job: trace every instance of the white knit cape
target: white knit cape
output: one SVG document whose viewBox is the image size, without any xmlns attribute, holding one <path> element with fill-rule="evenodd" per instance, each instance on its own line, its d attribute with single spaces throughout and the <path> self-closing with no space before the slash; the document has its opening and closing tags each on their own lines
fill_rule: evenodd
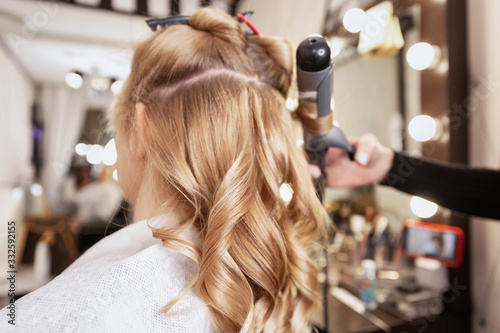
<svg viewBox="0 0 500 333">
<path fill-rule="evenodd" d="M 8 323 L 7 308 L 0 310 L 0 332 L 164 332 L 197 332 L 208 333 L 213 331 L 208 308 L 201 300 L 195 289 L 175 304 L 171 311 L 181 313 L 169 317 L 163 316 L 162 307 L 184 290 L 193 277 L 197 268 L 195 262 L 184 255 L 164 247 L 160 240 L 153 238 L 148 223 L 152 225 L 168 221 L 168 216 L 159 216 L 148 220 L 143 220 L 132 224 L 106 237 L 89 249 L 61 274 L 46 285 L 21 298 L 15 302 L 15 326 Z M 192 228 L 185 233 L 186 237 L 197 244 L 197 235 Z"/>
</svg>

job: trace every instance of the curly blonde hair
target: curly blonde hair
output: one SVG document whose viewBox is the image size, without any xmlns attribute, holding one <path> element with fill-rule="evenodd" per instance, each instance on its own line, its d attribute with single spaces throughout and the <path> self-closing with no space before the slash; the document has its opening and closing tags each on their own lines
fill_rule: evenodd
<svg viewBox="0 0 500 333">
<path fill-rule="evenodd" d="M 153 182 L 158 195 L 168 192 L 168 199 L 163 200 L 159 212 L 182 212 L 184 217 L 179 228 L 163 227 L 153 229 L 154 237 L 162 239 L 164 246 L 183 252 L 197 262 L 199 270 L 189 287 L 164 307 L 165 314 L 182 297 L 195 288 L 209 308 L 215 329 L 219 332 L 237 332 L 244 329 L 254 332 L 310 332 L 309 316 L 319 301 L 317 271 L 307 254 L 307 247 L 320 236 L 322 227 L 322 208 L 314 189 L 304 155 L 299 151 L 291 134 L 292 118 L 285 106 L 285 100 L 292 81 L 294 62 L 291 44 L 284 39 L 246 35 L 238 22 L 224 12 L 211 8 L 203 8 L 191 15 L 188 25 L 175 25 L 160 30 L 138 46 L 133 59 L 132 70 L 110 115 L 111 122 L 117 130 L 131 135 L 130 143 L 141 138 L 134 138 L 134 106 L 141 101 L 146 107 L 147 139 L 143 141 Z M 182 237 L 182 232 L 192 225 L 199 231 L 202 247 L 198 248 Z M 288 183 L 294 191 L 291 202 L 285 203 L 280 197 L 280 185 Z"/>
</svg>

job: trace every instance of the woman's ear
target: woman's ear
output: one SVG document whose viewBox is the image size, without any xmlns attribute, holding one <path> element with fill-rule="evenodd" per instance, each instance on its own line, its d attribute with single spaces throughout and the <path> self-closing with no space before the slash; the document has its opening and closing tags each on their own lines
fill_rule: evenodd
<svg viewBox="0 0 500 333">
<path fill-rule="evenodd" d="M 146 110 L 144 103 L 138 102 L 135 106 L 135 116 L 136 126 L 136 136 L 138 139 L 136 143 L 136 155 L 140 160 L 144 159 L 145 155 L 145 148 L 143 143 L 146 138 L 147 134 Z"/>
</svg>

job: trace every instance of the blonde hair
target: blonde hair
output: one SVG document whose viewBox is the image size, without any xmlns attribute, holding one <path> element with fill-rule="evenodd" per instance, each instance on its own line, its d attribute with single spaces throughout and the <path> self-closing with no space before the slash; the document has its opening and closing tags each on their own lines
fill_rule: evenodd
<svg viewBox="0 0 500 333">
<path fill-rule="evenodd" d="M 307 247 L 320 236 L 322 225 L 322 207 L 316 196 L 303 153 L 299 151 L 291 134 L 292 122 L 290 113 L 285 107 L 285 99 L 291 84 L 294 62 L 290 43 L 280 38 L 247 36 L 237 21 L 223 12 L 210 8 L 203 8 L 191 15 L 188 25 L 176 25 L 162 29 L 137 47 L 133 60 L 132 69 L 113 110 L 110 119 L 116 130 L 131 134 L 131 142 L 141 139 L 134 136 L 134 107 L 139 101 L 146 105 L 147 134 L 143 142 L 157 197 L 168 194 L 159 208 L 160 212 L 182 212 L 185 217 L 176 229 L 167 226 L 153 229 L 153 236 L 163 240 L 164 246 L 183 252 L 197 262 L 199 270 L 192 282 L 184 292 L 165 306 L 165 314 L 182 297 L 194 288 L 198 289 L 201 297 L 210 309 L 214 326 L 218 332 L 238 332 L 248 324 L 250 332 L 259 332 L 272 327 L 273 332 L 304 332 L 310 330 L 309 316 L 318 303 L 317 271 L 307 254 Z M 202 245 L 201 249 L 182 237 L 182 233 L 192 224 L 199 230 Z M 280 197 L 280 186 L 287 182 L 295 192 L 287 205 Z"/>
</svg>

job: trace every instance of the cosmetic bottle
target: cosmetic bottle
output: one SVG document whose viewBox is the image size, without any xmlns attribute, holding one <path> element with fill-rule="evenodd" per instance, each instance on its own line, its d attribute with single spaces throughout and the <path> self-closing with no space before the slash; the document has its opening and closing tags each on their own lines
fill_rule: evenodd
<svg viewBox="0 0 500 333">
<path fill-rule="evenodd" d="M 375 310 L 377 306 L 376 295 L 376 264 L 374 260 L 366 259 L 361 261 L 361 265 L 363 272 L 360 283 L 360 297 L 364 303 L 367 310 Z"/>
</svg>

